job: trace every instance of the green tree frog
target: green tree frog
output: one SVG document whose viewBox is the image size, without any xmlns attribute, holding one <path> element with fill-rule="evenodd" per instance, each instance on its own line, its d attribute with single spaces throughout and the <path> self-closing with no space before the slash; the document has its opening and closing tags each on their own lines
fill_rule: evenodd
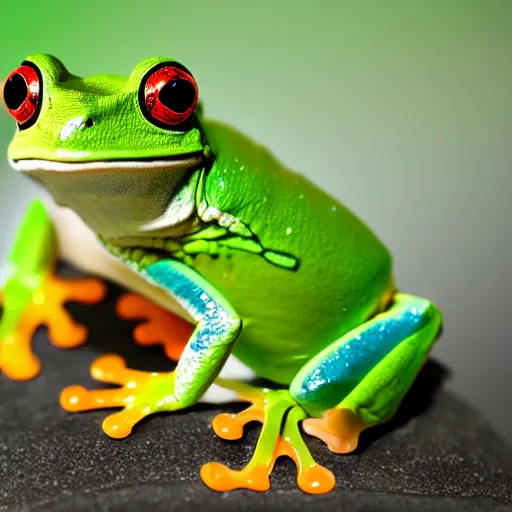
<svg viewBox="0 0 512 512">
<path fill-rule="evenodd" d="M 61 305 L 67 300 L 99 301 L 104 293 L 103 283 L 95 278 L 69 282 L 53 275 L 57 255 L 87 272 L 118 282 L 141 297 L 126 308 L 152 317 L 153 327 L 170 340 L 175 329 L 177 368 L 169 373 L 144 372 L 127 368 L 121 356 L 106 354 L 93 363 L 91 375 L 100 381 L 119 385 L 112 389 L 89 390 L 73 385 L 62 391 L 60 402 L 67 411 L 121 408 L 103 421 L 104 432 L 115 438 L 127 437 L 140 419 L 157 412 L 182 410 L 199 402 L 247 401 L 251 406 L 238 414 L 221 414 L 212 422 L 215 433 L 224 439 L 240 439 L 245 423 L 258 420 L 263 425 L 252 459 L 246 467 L 236 471 L 216 462 L 205 463 L 199 474 L 208 487 L 221 491 L 242 488 L 265 491 L 277 456 L 287 455 L 296 462 L 298 487 L 309 493 L 328 493 L 335 485 L 333 474 L 313 460 L 301 432 L 320 438 L 333 453 L 353 452 L 362 430 L 390 419 L 428 356 L 442 324 L 440 312 L 430 300 L 397 291 L 393 281 L 391 254 L 371 230 L 346 208 L 300 174 L 285 168 L 270 152 L 229 126 L 204 117 L 195 80 L 187 68 L 171 58 L 150 58 L 137 65 L 130 76 L 102 75 L 81 78 L 70 73 L 58 59 L 44 54 L 33 54 L 6 79 L 3 94 L 6 106 L 18 124 L 7 154 L 12 168 L 42 184 L 49 195 L 29 206 L 3 274 L 3 315 L 0 327 L 0 367 L 6 376 L 22 380 L 38 374 L 40 364 L 30 349 L 30 337 L 39 323 L 47 324 L 54 344 L 64 347 L 81 344 L 87 335 L 83 326 L 76 325 Z M 257 376 L 273 384 L 260 388 L 251 381 Z M 180 316 L 194 325 L 188 330 L 179 320 Z M 163 308 L 160 315 L 152 307 L 153 302 Z M 167 346 L 172 358 L 172 339 Z"/>
</svg>

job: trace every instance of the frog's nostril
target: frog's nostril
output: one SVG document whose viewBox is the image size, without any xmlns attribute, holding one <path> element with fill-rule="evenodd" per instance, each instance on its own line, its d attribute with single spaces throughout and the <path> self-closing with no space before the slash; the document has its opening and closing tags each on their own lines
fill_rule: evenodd
<svg viewBox="0 0 512 512">
<path fill-rule="evenodd" d="M 92 127 L 94 124 L 94 122 L 92 118 L 89 118 L 84 122 L 84 126 L 88 128 Z"/>
</svg>

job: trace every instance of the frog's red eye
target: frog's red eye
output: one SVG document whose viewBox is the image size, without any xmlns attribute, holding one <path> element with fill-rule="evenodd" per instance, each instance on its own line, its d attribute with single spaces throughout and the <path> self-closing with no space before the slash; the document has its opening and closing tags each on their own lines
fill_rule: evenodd
<svg viewBox="0 0 512 512">
<path fill-rule="evenodd" d="M 4 101 L 9 112 L 15 118 L 19 125 L 20 129 L 25 129 L 34 124 L 37 119 L 40 107 L 42 88 L 42 81 L 40 72 L 32 63 L 24 62 L 21 66 L 11 73 L 7 78 L 4 85 L 3 94 Z"/>
<path fill-rule="evenodd" d="M 194 111 L 198 100 L 198 90 L 196 82 L 188 70 L 177 63 L 165 63 L 151 70 L 142 81 L 139 92 L 139 99 L 143 113 L 147 119 L 158 126 L 165 128 L 175 128 L 189 118 Z"/>
</svg>

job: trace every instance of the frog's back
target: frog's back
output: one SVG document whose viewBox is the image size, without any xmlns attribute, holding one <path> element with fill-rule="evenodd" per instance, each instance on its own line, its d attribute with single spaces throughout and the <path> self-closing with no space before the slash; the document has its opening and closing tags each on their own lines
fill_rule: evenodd
<svg viewBox="0 0 512 512">
<path fill-rule="evenodd" d="M 346 332 L 365 321 L 373 313 L 392 288 L 391 258 L 389 252 L 369 228 L 341 204 L 299 174 L 286 169 L 265 149 L 229 127 L 209 121 L 205 126 L 207 136 L 216 156 L 216 161 L 207 179 L 206 196 L 208 204 L 237 217 L 247 224 L 265 249 L 285 254 L 297 259 L 298 265 L 294 270 L 270 262 L 260 255 L 234 250 L 229 258 L 212 259 L 205 255 L 196 259 L 196 268 L 222 292 L 242 317 L 244 324 L 243 333 L 235 349 L 236 355 L 260 375 L 281 383 L 288 383 L 305 361 Z"/>
</svg>

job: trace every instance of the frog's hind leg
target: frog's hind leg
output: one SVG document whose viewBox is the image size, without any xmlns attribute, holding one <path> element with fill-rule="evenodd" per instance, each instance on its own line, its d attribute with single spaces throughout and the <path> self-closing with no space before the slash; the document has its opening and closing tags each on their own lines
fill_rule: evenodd
<svg viewBox="0 0 512 512">
<path fill-rule="evenodd" d="M 73 280 L 56 277 L 54 273 L 57 251 L 54 227 L 44 206 L 38 201 L 34 201 L 29 208 L 20 227 L 2 274 L 0 301 L 4 310 L 0 322 L 0 371 L 9 378 L 19 380 L 29 380 L 39 373 L 41 364 L 31 348 L 32 337 L 40 325 L 47 325 L 49 338 L 53 344 L 61 348 L 77 347 L 85 341 L 87 334 L 86 328 L 75 323 L 64 307 L 64 303 L 71 301 L 87 303 L 95 303 L 101 300 L 106 292 L 106 286 L 99 279 L 83 279 Z"/>
<path fill-rule="evenodd" d="M 398 293 L 387 311 L 377 315 L 361 326 L 346 334 L 307 363 L 299 372 L 291 384 L 290 392 L 312 417 L 303 421 L 302 426 L 307 433 L 323 440 L 332 452 L 349 453 L 357 447 L 359 435 L 364 429 L 388 420 L 393 416 L 400 402 L 427 358 L 441 326 L 441 314 L 430 301 L 410 295 Z"/>
<path fill-rule="evenodd" d="M 148 298 L 132 293 L 127 293 L 119 299 L 116 307 L 118 316 L 126 320 L 138 320 L 142 321 L 134 330 L 133 335 L 136 342 L 143 346 L 162 345 L 167 357 L 173 361 L 178 361 L 194 329 L 193 325 L 175 314 L 159 306 Z"/>
</svg>

